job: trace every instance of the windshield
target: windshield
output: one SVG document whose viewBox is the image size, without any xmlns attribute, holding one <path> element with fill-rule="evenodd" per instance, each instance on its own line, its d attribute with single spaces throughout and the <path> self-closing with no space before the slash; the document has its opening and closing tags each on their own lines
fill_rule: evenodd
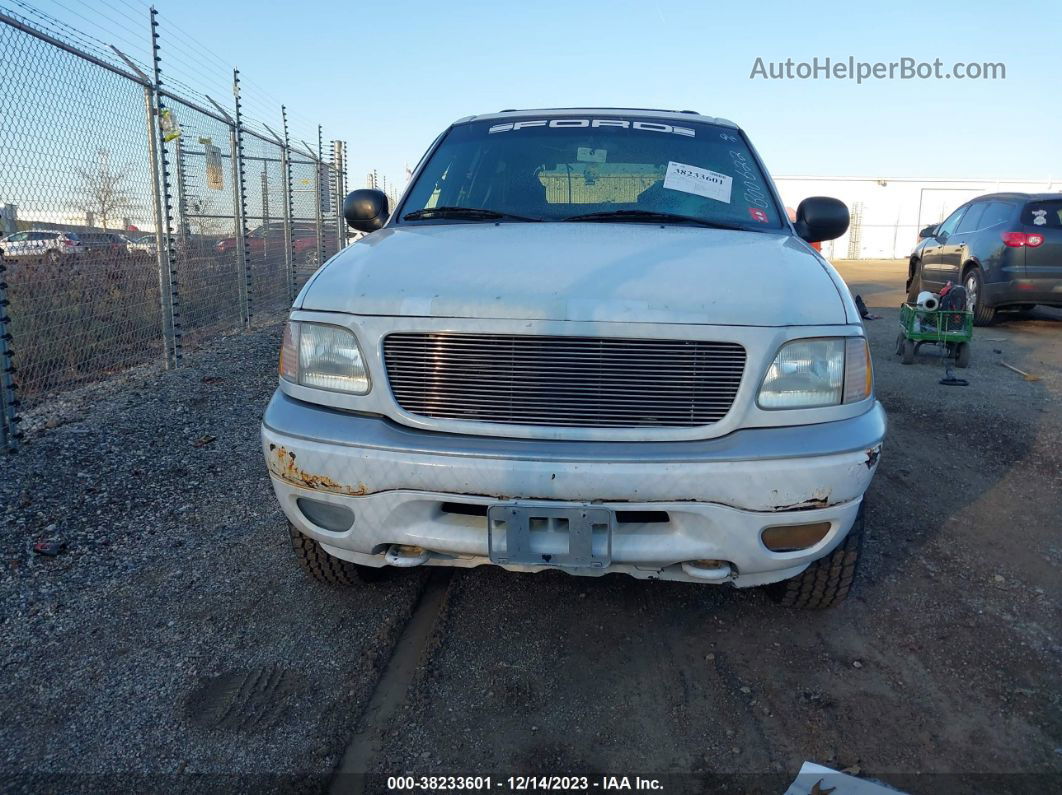
<svg viewBox="0 0 1062 795">
<path fill-rule="evenodd" d="M 783 223 L 764 176 L 740 134 L 736 129 L 694 121 L 672 124 L 640 117 L 606 115 L 584 118 L 552 117 L 522 118 L 510 122 L 489 121 L 466 123 L 452 128 L 426 164 L 400 210 L 402 221 L 445 223 L 492 220 L 480 214 L 447 212 L 416 212 L 433 208 L 473 208 L 519 219 L 559 221 L 600 213 L 594 220 L 667 222 L 648 214 L 667 214 L 759 231 L 780 229 Z"/>
</svg>

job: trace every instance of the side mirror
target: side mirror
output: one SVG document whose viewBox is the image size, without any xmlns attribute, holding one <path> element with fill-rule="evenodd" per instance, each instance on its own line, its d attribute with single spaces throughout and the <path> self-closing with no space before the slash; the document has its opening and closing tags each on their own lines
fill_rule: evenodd
<svg viewBox="0 0 1062 795">
<path fill-rule="evenodd" d="M 924 228 L 919 231 L 918 236 L 919 240 L 935 236 L 939 225 L 931 225 Z"/>
<path fill-rule="evenodd" d="M 389 214 L 388 199 L 383 192 L 373 189 L 360 189 L 347 194 L 343 204 L 343 214 L 349 226 L 356 230 L 368 233 L 382 228 L 388 219 Z"/>
<path fill-rule="evenodd" d="M 795 226 L 797 233 L 801 238 L 810 243 L 834 239 L 844 234 L 849 225 L 849 213 L 845 203 L 830 197 L 810 197 L 803 200 L 797 208 Z"/>
</svg>

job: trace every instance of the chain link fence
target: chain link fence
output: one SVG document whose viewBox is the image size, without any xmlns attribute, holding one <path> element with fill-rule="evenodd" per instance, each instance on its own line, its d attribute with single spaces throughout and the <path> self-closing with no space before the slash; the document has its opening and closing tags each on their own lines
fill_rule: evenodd
<svg viewBox="0 0 1062 795">
<path fill-rule="evenodd" d="M 235 252 L 239 228 L 233 184 L 232 129 L 225 121 L 171 99 L 169 106 L 180 124 L 181 136 L 166 144 L 169 161 L 173 164 L 175 191 L 177 272 L 181 276 L 179 284 L 182 309 L 183 346 L 186 351 L 224 331 L 240 326 L 242 320 L 240 275 Z"/>
<path fill-rule="evenodd" d="M 289 307 L 297 291 L 321 264 L 348 242 L 339 213 L 345 184 L 343 142 L 333 141 L 326 159 L 319 126 L 316 147 L 289 139 L 287 112 L 277 113 L 277 134 L 266 124 L 241 118 L 240 78 L 234 69 L 231 97 L 223 104 L 205 95 L 177 92 L 163 79 L 157 13 L 150 9 L 151 67 L 110 46 L 109 54 L 85 39 L 6 8 L 0 13 L 0 267 L 0 448 L 18 447 L 20 412 L 38 406 L 60 392 L 136 365 L 157 361 L 176 367 L 188 352 L 218 335 L 274 320 Z"/>
</svg>

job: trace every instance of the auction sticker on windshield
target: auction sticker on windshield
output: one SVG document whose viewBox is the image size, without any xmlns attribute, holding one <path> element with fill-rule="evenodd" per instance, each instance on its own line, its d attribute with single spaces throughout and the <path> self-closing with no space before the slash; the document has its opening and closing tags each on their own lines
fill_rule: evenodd
<svg viewBox="0 0 1062 795">
<path fill-rule="evenodd" d="M 732 180 L 730 176 L 695 166 L 669 161 L 663 184 L 664 188 L 698 195 L 729 204 L 731 200 Z"/>
</svg>

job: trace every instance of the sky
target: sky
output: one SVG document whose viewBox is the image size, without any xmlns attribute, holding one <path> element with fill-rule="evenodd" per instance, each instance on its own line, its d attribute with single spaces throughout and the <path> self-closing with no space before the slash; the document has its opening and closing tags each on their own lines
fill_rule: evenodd
<svg viewBox="0 0 1062 795">
<path fill-rule="evenodd" d="M 1062 175 L 1062 111 L 1058 81 L 1062 4 L 1054 0 L 1017 4 L 968 0 L 962 2 L 786 3 L 757 0 L 724 3 L 669 0 L 565 0 L 392 2 L 155 0 L 161 15 L 163 67 L 196 87 L 210 79 L 226 84 L 223 64 L 239 65 L 249 106 L 268 114 L 283 99 L 293 114 L 292 126 L 303 136 L 317 135 L 313 122 L 323 123 L 326 137 L 348 141 L 348 185 L 358 187 L 373 167 L 393 181 L 402 179 L 406 162 L 413 165 L 438 133 L 457 117 L 509 108 L 604 106 L 688 109 L 733 120 L 744 128 L 774 175 L 1040 179 Z M 858 61 L 941 60 L 945 72 L 956 62 L 1003 62 L 1006 80 L 927 80 L 749 79 L 757 58 L 765 62 L 849 59 Z M 134 19 L 143 12 L 140 0 L 106 0 L 99 12 Z M 40 0 L 58 16 L 88 5 L 81 0 Z M 113 33 L 129 38 L 139 23 L 127 22 Z"/>
</svg>

